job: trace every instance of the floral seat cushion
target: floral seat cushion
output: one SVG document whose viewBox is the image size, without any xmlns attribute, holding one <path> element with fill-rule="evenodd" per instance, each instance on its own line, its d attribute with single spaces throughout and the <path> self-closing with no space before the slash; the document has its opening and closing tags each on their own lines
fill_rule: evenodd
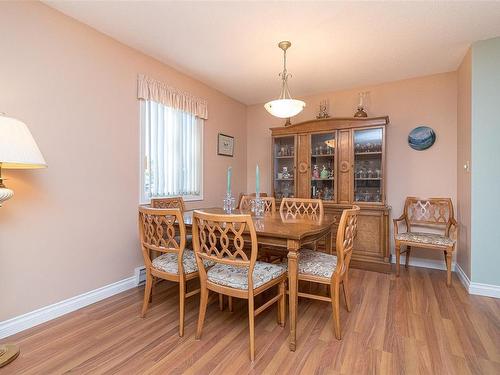
<svg viewBox="0 0 500 375">
<path fill-rule="evenodd" d="M 164 272 L 174 274 L 178 274 L 178 253 L 165 253 L 160 256 L 155 258 L 152 262 L 152 266 L 157 269 Z M 189 274 L 198 271 L 198 269 L 195 257 L 194 251 L 189 249 L 185 249 L 183 255 L 183 265 L 185 274 Z M 204 260 L 204 266 L 207 267 L 213 266 L 214 262 Z"/>
<path fill-rule="evenodd" d="M 448 237 L 441 235 L 433 233 L 411 232 L 402 233 L 396 234 L 395 238 L 399 241 L 412 242 L 422 244 L 428 244 L 442 246 L 452 246 L 456 242 Z"/>
<path fill-rule="evenodd" d="M 218 263 L 207 271 L 207 276 L 208 280 L 216 284 L 244 290 L 248 290 L 248 267 L 240 267 Z M 286 264 L 274 264 L 258 261 L 256 261 L 253 273 L 253 287 L 255 289 L 268 282 L 283 275 L 287 270 Z"/>
<path fill-rule="evenodd" d="M 332 278 L 331 277 L 336 268 L 337 262 L 337 258 L 336 256 L 308 249 L 302 249 L 299 256 L 298 269 L 299 274 L 303 274 L 328 278 Z"/>
</svg>

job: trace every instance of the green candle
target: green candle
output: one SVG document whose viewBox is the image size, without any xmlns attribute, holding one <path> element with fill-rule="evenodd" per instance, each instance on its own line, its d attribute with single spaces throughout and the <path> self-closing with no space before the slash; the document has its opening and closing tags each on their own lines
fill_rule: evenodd
<svg viewBox="0 0 500 375">
<path fill-rule="evenodd" d="M 256 196 L 259 197 L 260 195 L 260 173 L 258 163 L 256 166 Z"/>
<path fill-rule="evenodd" d="M 227 172 L 227 194 L 230 195 L 231 191 L 231 181 L 232 167 L 228 167 Z"/>
</svg>

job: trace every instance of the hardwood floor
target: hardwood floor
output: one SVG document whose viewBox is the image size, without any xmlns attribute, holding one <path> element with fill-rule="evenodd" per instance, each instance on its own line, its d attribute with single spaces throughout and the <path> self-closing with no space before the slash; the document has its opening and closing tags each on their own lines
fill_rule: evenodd
<svg viewBox="0 0 500 375">
<path fill-rule="evenodd" d="M 247 310 L 245 302 L 237 299 L 234 312 L 218 312 L 218 302 L 209 304 L 202 340 L 196 342 L 194 338 L 198 309 L 198 295 L 187 300 L 185 337 L 178 338 L 177 284 L 163 283 L 156 288 L 152 305 L 145 319 L 140 318 L 143 288 L 131 290 L 11 337 L 7 341 L 19 343 L 22 353 L 16 361 L 0 370 L 0 374 L 58 374 L 68 372 L 81 374 L 255 374 L 500 374 L 500 300 L 468 295 L 454 274 L 452 288 L 446 288 L 446 272 L 419 268 L 411 268 L 399 277 L 354 269 L 350 271 L 352 304 L 352 313 L 347 313 L 342 302 L 341 311 L 342 341 L 337 341 L 333 335 L 331 308 L 327 302 L 299 299 L 297 350 L 293 353 L 288 350 L 288 325 L 283 329 L 276 324 L 276 309 L 270 309 L 256 318 L 256 359 L 253 364 L 249 361 Z"/>
</svg>

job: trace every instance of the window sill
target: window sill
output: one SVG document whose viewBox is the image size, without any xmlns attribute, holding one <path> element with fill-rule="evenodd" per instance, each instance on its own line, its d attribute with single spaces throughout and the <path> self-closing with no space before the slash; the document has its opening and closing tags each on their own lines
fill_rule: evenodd
<svg viewBox="0 0 500 375">
<path fill-rule="evenodd" d="M 182 196 L 184 202 L 192 202 L 203 201 L 204 199 L 203 195 L 199 196 Z M 144 199 L 143 197 L 140 202 L 139 204 L 142 205 L 146 205 L 151 203 L 151 198 Z M 158 198 L 163 198 L 161 197 L 155 197 Z M 170 197 L 166 197 L 164 198 L 168 198 Z"/>
</svg>

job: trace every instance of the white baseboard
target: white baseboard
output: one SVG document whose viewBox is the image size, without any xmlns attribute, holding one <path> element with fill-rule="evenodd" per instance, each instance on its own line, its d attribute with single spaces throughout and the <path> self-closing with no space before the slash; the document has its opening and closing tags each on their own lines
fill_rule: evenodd
<svg viewBox="0 0 500 375">
<path fill-rule="evenodd" d="M 470 290 L 470 285 L 471 283 L 469 278 L 459 264 L 458 265 L 457 263 L 456 268 L 457 275 L 461 282 L 464 286 L 466 290 L 470 293 L 469 288 Z"/>
<path fill-rule="evenodd" d="M 136 275 L 82 294 L 56 303 L 1 322 L 0 323 L 0 339 L 6 337 L 56 318 L 122 292 L 137 286 Z"/>
<path fill-rule="evenodd" d="M 443 270 L 446 270 L 446 267 L 444 259 L 442 260 L 410 257 L 409 265 L 411 266 L 427 268 Z M 406 256 L 402 253 L 400 260 L 400 264 L 403 265 L 405 264 Z M 456 263 L 453 259 L 452 264 L 452 271 L 456 271 Z M 395 255 L 392 258 L 392 263 L 396 263 Z"/>
<path fill-rule="evenodd" d="M 471 294 L 489 297 L 500 298 L 500 286 L 496 285 L 471 282 L 469 289 L 469 293 Z"/>
<path fill-rule="evenodd" d="M 474 282 L 470 281 L 470 280 L 458 263 L 456 267 L 458 276 L 465 288 L 470 294 L 484 296 L 489 297 L 500 298 L 500 286 L 496 285 L 486 284 Z"/>
</svg>

